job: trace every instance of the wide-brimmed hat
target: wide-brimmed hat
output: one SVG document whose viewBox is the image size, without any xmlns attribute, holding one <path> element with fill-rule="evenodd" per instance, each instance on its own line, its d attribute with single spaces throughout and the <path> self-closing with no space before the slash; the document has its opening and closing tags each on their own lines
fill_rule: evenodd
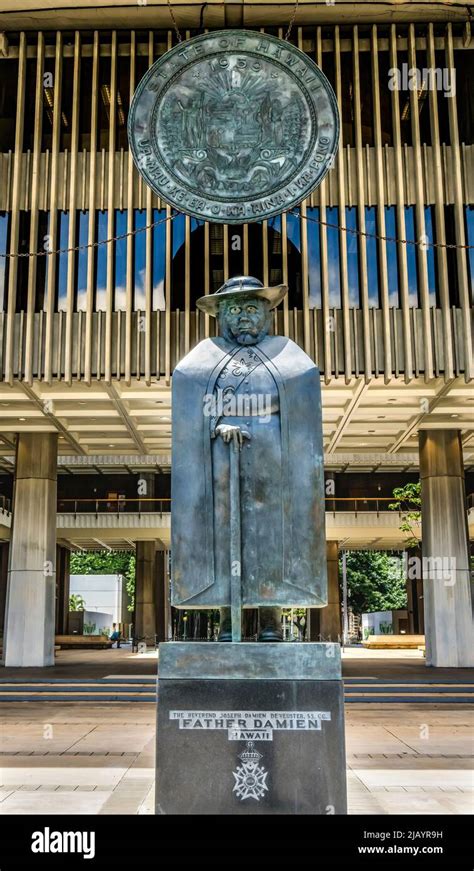
<svg viewBox="0 0 474 871">
<path fill-rule="evenodd" d="M 264 298 L 269 304 L 270 309 L 274 308 L 279 304 L 286 294 L 288 290 L 288 286 L 283 284 L 271 287 L 264 287 L 262 283 L 257 279 L 249 276 L 239 276 L 228 280 L 213 294 L 203 296 L 197 300 L 196 306 L 210 316 L 217 316 L 220 302 L 233 297 L 241 299 L 255 298 Z"/>
</svg>

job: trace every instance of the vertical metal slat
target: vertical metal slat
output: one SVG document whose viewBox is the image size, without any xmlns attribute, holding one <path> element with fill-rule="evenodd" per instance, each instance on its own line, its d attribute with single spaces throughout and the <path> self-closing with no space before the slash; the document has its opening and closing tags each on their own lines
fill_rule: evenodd
<svg viewBox="0 0 474 871">
<path fill-rule="evenodd" d="M 51 157 L 50 213 L 49 238 L 52 252 L 58 248 L 58 211 L 59 189 L 59 155 L 61 119 L 63 40 L 61 32 L 56 32 L 54 83 L 53 123 Z M 45 361 L 44 379 L 47 383 L 51 383 L 53 366 L 53 332 L 56 292 L 57 254 L 49 254 L 48 259 L 48 268 L 46 290 Z"/>
<path fill-rule="evenodd" d="M 17 106 L 15 128 L 15 137 L 11 202 L 11 224 L 9 254 L 15 256 L 18 252 L 20 212 L 20 199 L 22 175 L 22 153 L 24 126 L 25 89 L 26 69 L 26 36 L 22 31 L 19 42 Z M 12 385 L 14 374 L 14 323 L 15 319 L 18 263 L 17 257 L 13 256 L 10 261 L 9 268 L 7 321 L 6 326 L 5 369 L 5 380 Z"/>
<path fill-rule="evenodd" d="M 40 32 L 37 39 L 36 85 L 35 94 L 33 156 L 31 182 L 30 221 L 29 252 L 35 252 L 38 247 L 39 201 L 39 193 L 41 182 L 41 152 L 43 105 L 44 44 L 44 35 Z M 35 312 L 36 296 L 37 257 L 33 255 L 29 258 L 25 350 L 25 364 L 24 377 L 27 384 L 31 384 L 33 379 L 34 316 Z"/>
<path fill-rule="evenodd" d="M 109 98 L 109 140 L 107 186 L 107 237 L 110 241 L 114 237 L 115 220 L 115 160 L 117 97 L 117 32 L 113 30 L 111 40 L 110 91 Z M 105 324 L 105 368 L 104 373 L 106 382 L 110 383 L 112 375 L 112 323 L 114 304 L 114 268 L 115 242 L 109 241 L 106 246 L 106 301 Z"/>
<path fill-rule="evenodd" d="M 80 33 L 76 30 L 74 45 L 73 92 L 73 102 L 71 124 L 71 166 L 69 190 L 69 205 L 68 248 L 72 249 L 75 245 L 76 235 L 76 203 L 78 172 L 79 116 L 80 104 L 80 79 L 81 57 L 81 42 Z M 75 280 L 75 262 L 76 256 L 74 251 L 69 249 L 67 269 L 67 298 L 65 336 L 65 380 L 69 385 L 72 380 L 72 362 L 73 350 L 72 331 L 74 304 Z"/>
<path fill-rule="evenodd" d="M 383 156 L 379 78 L 378 43 L 377 28 L 375 24 L 371 30 L 372 87 L 373 91 L 374 125 L 377 201 L 377 223 L 378 233 L 380 237 L 386 237 L 385 202 Z M 384 379 L 386 383 L 392 378 L 392 362 L 390 318 L 388 291 L 388 272 L 386 243 L 383 238 L 377 239 L 378 252 L 379 281 L 381 298 L 382 318 L 383 353 Z"/>
<path fill-rule="evenodd" d="M 425 196 L 423 178 L 421 171 L 422 157 L 419 117 L 419 103 L 417 90 L 413 88 L 410 92 L 410 109 L 413 144 L 413 154 L 415 166 L 415 201 L 417 234 L 418 238 L 417 251 L 418 268 L 422 315 L 425 380 L 429 380 L 434 377 L 433 366 L 433 356 L 431 336 L 431 323 L 429 307 L 429 297 L 428 274 L 426 250 L 422 243 L 426 238 L 426 230 L 424 210 Z M 416 68 L 416 38 L 414 25 L 410 23 L 408 42 L 408 60 L 410 69 Z"/>
<path fill-rule="evenodd" d="M 125 323 L 125 363 L 124 367 L 125 381 L 128 386 L 131 382 L 132 336 L 133 286 L 133 254 L 134 238 L 131 234 L 134 227 L 134 166 L 131 153 L 129 148 L 127 155 L 127 228 L 126 255 L 126 300 Z M 130 103 L 135 90 L 136 44 L 136 33 L 132 30 L 130 38 L 130 88 L 129 92 Z M 160 340 L 159 334 L 157 338 L 158 344 Z"/>
<path fill-rule="evenodd" d="M 341 296 L 344 357 L 344 373 L 346 384 L 350 381 L 352 375 L 349 300 L 348 268 L 347 255 L 347 233 L 340 228 L 339 237 Z M 341 228 L 346 225 L 346 194 L 344 156 L 344 142 L 343 131 L 342 129 L 339 149 L 337 157 L 338 199 L 340 224 Z M 340 112 L 343 118 L 340 37 L 339 25 L 336 24 L 334 38 L 334 49 L 336 80 L 336 94 Z"/>
<path fill-rule="evenodd" d="M 404 168 L 402 145 L 399 94 L 394 88 L 391 93 L 393 138 L 395 169 L 397 236 L 399 240 L 406 239 Z M 413 378 L 413 360 L 408 283 L 407 249 L 404 243 L 397 241 L 398 284 L 402 313 L 403 345 L 404 375 L 407 383 Z M 390 34 L 390 67 L 394 69 L 398 68 L 397 53 L 397 33 L 395 25 L 391 25 Z"/>
<path fill-rule="evenodd" d="M 370 379 L 372 372 L 372 366 L 370 348 L 370 330 L 369 305 L 367 255 L 367 242 L 364 234 L 366 230 L 365 209 L 365 188 L 364 157 L 362 134 L 360 70 L 359 41 L 358 27 L 356 25 L 353 29 L 353 69 L 354 91 L 355 126 L 356 175 L 357 195 L 358 227 L 361 234 L 357 240 L 360 271 L 360 301 L 362 313 L 364 371 L 366 382 Z"/>
<path fill-rule="evenodd" d="M 328 176 L 322 182 L 319 189 L 320 213 L 320 248 L 321 270 L 321 290 L 324 358 L 324 373 L 325 383 L 329 383 L 332 374 L 331 335 L 330 327 L 332 322 L 330 313 L 329 302 L 328 246 L 326 221 L 327 217 L 326 213 Z M 316 60 L 319 66 L 323 68 L 323 51 L 322 28 L 318 26 L 316 34 Z"/>
<path fill-rule="evenodd" d="M 94 31 L 91 93 L 91 129 L 89 175 L 89 195 L 88 248 L 87 275 L 84 364 L 84 380 L 90 385 L 92 372 L 92 320 L 94 297 L 94 271 L 96 252 L 94 247 L 95 233 L 97 147 L 98 103 L 99 63 L 99 32 Z"/>
<path fill-rule="evenodd" d="M 454 184 L 454 212 L 456 243 L 458 247 L 456 253 L 460 307 L 463 315 L 464 361 L 466 382 L 472 379 L 474 372 L 472 344 L 471 315 L 471 305 L 469 295 L 469 287 L 466 252 L 464 248 L 466 242 L 461 161 L 457 106 L 457 96 L 452 94 L 448 102 L 452 165 Z M 452 26 L 449 22 L 446 33 L 446 64 L 449 70 L 454 70 L 454 56 Z"/>
</svg>

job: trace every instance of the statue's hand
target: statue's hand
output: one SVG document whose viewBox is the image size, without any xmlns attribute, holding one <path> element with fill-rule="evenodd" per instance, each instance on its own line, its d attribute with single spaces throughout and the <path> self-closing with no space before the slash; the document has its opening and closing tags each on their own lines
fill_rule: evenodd
<svg viewBox="0 0 474 871">
<path fill-rule="evenodd" d="M 217 426 L 215 431 L 217 435 L 221 436 L 225 443 L 227 444 L 232 441 L 235 450 L 241 450 L 245 438 L 250 439 L 250 435 L 247 431 L 242 429 L 239 426 L 233 425 L 222 424 Z"/>
</svg>

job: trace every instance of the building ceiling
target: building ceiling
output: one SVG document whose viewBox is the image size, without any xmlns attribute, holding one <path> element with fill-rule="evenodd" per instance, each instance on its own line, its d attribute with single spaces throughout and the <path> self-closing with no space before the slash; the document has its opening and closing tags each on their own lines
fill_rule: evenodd
<svg viewBox="0 0 474 871">
<path fill-rule="evenodd" d="M 117 474 L 144 470 L 169 471 L 171 440 L 171 387 L 162 381 L 148 386 L 141 380 L 130 383 L 116 382 L 111 386 L 100 380 L 88 386 L 84 383 L 34 383 L 31 388 L 19 382 L 12 386 L 0 383 L 0 464 L 11 469 L 14 455 L 15 435 L 19 432 L 59 432 L 59 468 L 65 472 L 88 473 L 112 467 Z M 378 378 L 366 384 L 363 379 L 353 379 L 349 384 L 336 380 L 322 387 L 325 467 L 333 471 L 354 470 L 404 471 L 418 468 L 418 429 L 439 428 L 461 429 L 466 469 L 474 466 L 474 390 L 460 378 L 447 382 L 439 378 L 427 383 L 419 378 L 407 384 L 401 379 L 385 384 Z"/>
<path fill-rule="evenodd" d="M 113 27 L 120 28 L 139 27 L 168 28 L 172 25 L 169 11 L 163 0 L 97 0 L 91 3 L 75 0 L 21 0 L 0 0 L 0 29 L 10 30 L 52 28 L 72 29 L 76 27 L 91 29 Z M 407 21 L 465 21 L 469 19 L 469 2 L 463 5 L 452 0 L 440 0 L 435 4 L 430 0 L 383 0 L 358 0 L 358 2 L 332 3 L 327 0 L 300 0 L 295 24 L 322 23 L 349 23 Z M 247 0 L 211 0 L 203 5 L 202 0 L 185 0 L 174 4 L 177 24 L 182 28 L 211 28 L 245 26 L 251 27 L 266 24 L 288 26 L 294 7 L 294 0 L 282 2 Z"/>
</svg>

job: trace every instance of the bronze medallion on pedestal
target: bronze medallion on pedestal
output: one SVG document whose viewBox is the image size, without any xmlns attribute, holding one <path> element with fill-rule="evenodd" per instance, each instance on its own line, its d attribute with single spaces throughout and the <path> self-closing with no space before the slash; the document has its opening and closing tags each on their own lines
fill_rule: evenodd
<svg viewBox="0 0 474 871">
<path fill-rule="evenodd" d="M 337 149 L 339 136 L 339 114 L 332 87 L 320 69 L 307 55 L 287 42 L 259 32 L 232 30 L 201 35 L 175 47 L 160 58 L 148 71 L 139 84 L 132 101 L 128 125 L 130 146 L 135 163 L 146 182 L 163 200 L 180 211 L 202 220 L 224 223 L 244 223 L 268 218 L 297 205 L 316 188 L 329 169 Z"/>
</svg>

